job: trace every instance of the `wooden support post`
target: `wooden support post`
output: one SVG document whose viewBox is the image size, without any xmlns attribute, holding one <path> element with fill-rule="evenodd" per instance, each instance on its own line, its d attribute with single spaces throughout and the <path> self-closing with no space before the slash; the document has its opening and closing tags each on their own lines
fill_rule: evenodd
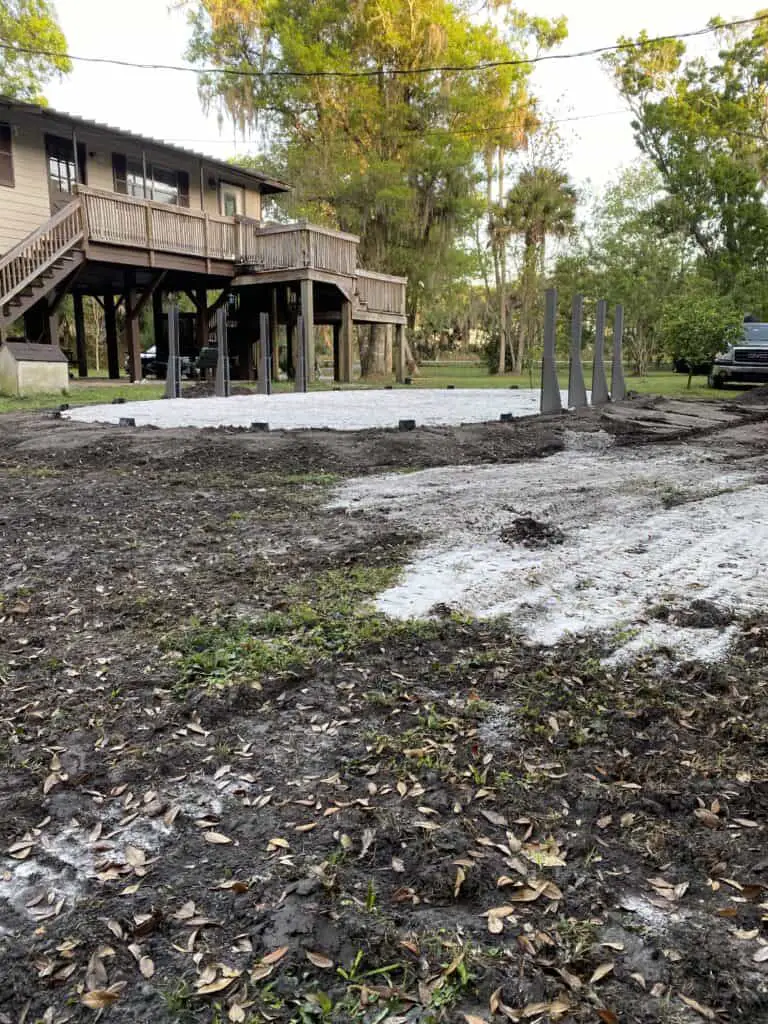
<svg viewBox="0 0 768 1024">
<path fill-rule="evenodd" d="M 396 381 L 403 384 L 407 375 L 406 356 L 405 326 L 399 323 L 396 327 Z"/>
<path fill-rule="evenodd" d="M 351 383 L 353 378 L 353 334 L 352 303 L 343 299 L 341 305 L 341 317 L 339 347 L 340 374 L 339 379 L 341 383 Z"/>
<path fill-rule="evenodd" d="M 314 326 L 313 283 L 310 279 L 301 280 L 301 307 L 303 331 L 303 337 L 298 340 L 303 348 L 305 375 L 307 388 L 314 377 L 315 359 Z"/>
<path fill-rule="evenodd" d="M 76 344 L 76 351 L 78 367 L 78 377 L 85 378 L 88 374 L 87 343 L 85 325 L 83 303 L 83 297 L 81 293 L 73 293 L 74 320 Z"/>
<path fill-rule="evenodd" d="M 207 293 L 205 288 L 198 288 L 196 295 L 197 314 L 196 319 L 196 340 L 198 352 L 208 345 L 209 333 L 207 297 Z"/>
<path fill-rule="evenodd" d="M 333 376 L 334 382 L 338 383 L 342 380 L 341 355 L 340 337 L 341 333 L 341 323 L 335 323 L 332 325 L 333 337 Z"/>
<path fill-rule="evenodd" d="M 167 333 L 165 326 L 163 310 L 163 296 L 161 288 L 157 288 L 154 292 L 152 297 L 153 315 L 153 335 L 156 352 L 156 357 L 160 362 L 167 361 L 169 343 Z"/>
<path fill-rule="evenodd" d="M 42 298 L 23 315 L 25 336 L 28 341 L 49 344 L 59 344 L 58 329 L 59 324 L 58 313 L 50 309 L 47 299 Z"/>
<path fill-rule="evenodd" d="M 126 343 L 128 353 L 130 378 L 132 382 L 140 382 L 142 378 L 141 355 L 139 320 L 137 313 L 137 308 L 139 304 L 139 295 L 135 286 L 135 272 L 131 270 L 125 272 L 126 295 L 125 300 L 125 311 L 126 319 L 125 323 Z"/>
<path fill-rule="evenodd" d="M 120 374 L 118 341 L 114 295 L 110 291 L 105 294 L 104 299 L 105 330 L 108 368 L 109 379 L 119 379 Z"/>
<path fill-rule="evenodd" d="M 295 375 L 296 341 L 296 325 L 294 321 L 289 321 L 286 326 L 286 363 L 287 375 L 289 379 L 293 379 Z"/>
<path fill-rule="evenodd" d="M 271 337 L 271 378 L 273 382 L 279 381 L 279 377 L 280 369 L 279 365 L 278 304 L 278 292 L 277 287 L 273 287 L 271 295 L 270 333 Z"/>
</svg>

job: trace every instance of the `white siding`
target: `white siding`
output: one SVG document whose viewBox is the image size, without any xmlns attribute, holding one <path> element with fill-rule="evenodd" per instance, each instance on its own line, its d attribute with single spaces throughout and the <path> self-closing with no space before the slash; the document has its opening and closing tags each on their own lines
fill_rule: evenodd
<svg viewBox="0 0 768 1024">
<path fill-rule="evenodd" d="M 46 133 L 71 137 L 72 128 L 70 124 L 0 107 L 0 122 L 12 124 L 15 188 L 0 187 L 0 254 L 4 253 L 45 222 L 51 214 L 44 139 Z M 86 182 L 89 187 L 113 192 L 112 154 L 116 152 L 140 160 L 142 155 L 139 143 L 96 131 L 76 129 L 76 137 L 86 150 Z M 147 160 L 169 168 L 186 171 L 189 176 L 189 200 L 191 209 L 203 209 L 212 214 L 220 214 L 218 183 L 222 175 L 220 171 L 209 167 L 202 160 L 203 182 L 203 198 L 201 204 L 201 160 L 148 146 L 145 151 Z M 245 215 L 251 218 L 261 219 L 261 196 L 257 186 L 245 189 Z"/>
<path fill-rule="evenodd" d="M 45 221 L 50 215 L 50 204 L 48 188 L 43 132 L 32 128 L 21 128 L 11 122 L 13 128 L 12 145 L 15 187 L 0 187 L 0 252 L 6 251 Z M 4 119 L 4 112 L 0 109 L 0 121 Z"/>
</svg>

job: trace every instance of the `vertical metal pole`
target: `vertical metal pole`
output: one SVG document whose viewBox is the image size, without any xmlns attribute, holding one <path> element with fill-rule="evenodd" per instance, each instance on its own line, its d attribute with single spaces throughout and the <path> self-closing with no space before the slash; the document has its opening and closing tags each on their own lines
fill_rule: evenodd
<svg viewBox="0 0 768 1024">
<path fill-rule="evenodd" d="M 612 381 L 611 390 L 611 397 L 613 401 L 622 401 L 626 396 L 626 389 L 623 371 L 622 358 L 624 319 L 623 304 L 617 304 L 615 310 L 613 336 Z"/>
<path fill-rule="evenodd" d="M 607 385 L 604 361 L 604 341 L 607 304 L 605 300 L 599 300 L 597 304 L 592 381 L 592 393 L 591 397 L 593 406 L 605 404 L 610 401 Z"/>
<path fill-rule="evenodd" d="M 73 165 L 75 177 L 74 187 L 72 191 L 76 192 L 77 185 L 80 183 L 81 169 L 79 165 L 78 145 L 76 132 L 73 127 L 72 134 L 73 158 Z"/>
<path fill-rule="evenodd" d="M 270 314 L 261 312 L 260 318 L 259 358 L 258 365 L 258 393 L 268 395 L 272 393 L 272 375 L 271 371 L 272 355 L 270 332 Z"/>
<path fill-rule="evenodd" d="M 299 332 L 299 343 L 304 349 L 305 384 L 304 390 L 308 390 L 309 382 L 314 379 L 315 365 L 314 320 L 313 289 L 313 280 L 307 279 L 300 282 L 300 295 L 302 320 L 305 333 Z"/>
<path fill-rule="evenodd" d="M 215 378 L 215 397 L 231 397 L 230 362 L 228 345 L 227 312 L 226 303 L 216 311 L 217 360 Z"/>
<path fill-rule="evenodd" d="M 271 346 L 270 355 L 270 370 L 271 380 L 275 382 L 279 381 L 279 345 L 278 302 L 278 291 L 277 286 L 273 286 L 271 294 L 270 329 Z"/>
<path fill-rule="evenodd" d="M 572 305 L 571 336 L 569 370 L 568 405 L 572 408 L 581 408 L 587 406 L 587 399 L 583 371 L 581 351 L 582 341 L 583 313 L 583 295 L 576 294 L 573 298 Z"/>
<path fill-rule="evenodd" d="M 556 343 L 557 290 L 553 288 L 548 288 L 545 293 L 544 345 L 543 350 L 540 411 L 545 414 L 558 413 L 562 411 L 562 406 L 556 364 Z"/>
<path fill-rule="evenodd" d="M 294 355 L 295 363 L 295 392 L 307 392 L 306 350 L 304 329 L 304 320 L 303 315 L 298 317 L 296 334 L 297 336 L 297 342 Z"/>
<path fill-rule="evenodd" d="M 168 359 L 166 375 L 165 397 L 170 399 L 181 398 L 181 361 L 179 353 L 179 319 L 178 306 L 174 303 L 169 306 L 168 313 Z"/>
</svg>

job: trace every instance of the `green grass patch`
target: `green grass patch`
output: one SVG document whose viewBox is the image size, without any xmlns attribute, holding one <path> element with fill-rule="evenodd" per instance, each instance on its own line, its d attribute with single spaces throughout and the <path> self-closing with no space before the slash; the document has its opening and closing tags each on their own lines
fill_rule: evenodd
<svg viewBox="0 0 768 1024">
<path fill-rule="evenodd" d="M 288 609 L 273 611 L 252 620 L 240 618 L 211 625 L 194 620 L 181 632 L 166 639 L 165 649 L 177 652 L 182 685 L 186 687 L 200 683 L 213 686 L 243 684 L 259 687 L 264 675 L 281 675 L 304 668 L 314 662 L 350 656 L 369 644 L 381 644 L 415 636 L 432 637 L 438 633 L 438 622 L 422 620 L 403 621 L 393 620 L 375 610 L 373 597 L 394 583 L 400 570 L 392 567 L 354 567 L 329 570 L 287 587 L 284 595 Z"/>
<path fill-rule="evenodd" d="M 97 377 L 85 381 L 73 380 L 68 393 L 57 393 L 18 398 L 0 395 L 0 413 L 54 409 L 64 402 L 73 407 L 91 404 L 109 404 L 116 398 L 123 398 L 125 402 L 161 399 L 165 389 L 165 382 L 149 380 L 136 384 L 126 382 L 96 383 Z M 531 374 L 517 375 L 507 374 L 500 376 L 489 372 L 484 364 L 473 361 L 458 362 L 451 364 L 423 364 L 413 378 L 413 388 L 438 388 L 452 386 L 456 388 L 502 389 L 540 387 L 540 373 L 538 368 Z M 744 389 L 713 389 L 708 387 L 706 377 L 694 377 L 690 390 L 687 386 L 687 375 L 664 371 L 653 371 L 642 377 L 626 375 L 627 389 L 643 394 L 656 394 L 670 397 L 727 399 L 737 397 Z M 345 390 L 380 388 L 388 381 L 379 380 L 369 383 L 359 379 L 350 385 L 342 385 Z M 329 378 L 325 369 L 323 379 L 312 384 L 312 390 L 324 391 L 340 387 Z M 276 393 L 290 393 L 295 388 L 292 381 L 283 381 L 273 386 Z M 567 389 L 568 379 L 567 367 L 562 364 L 557 368 L 561 389 Z M 257 388 L 255 382 L 233 382 L 239 388 Z M 591 364 L 586 364 L 584 370 L 588 387 L 591 374 Z M 195 388 L 199 382 L 183 382 L 183 388 Z M 394 382 L 394 376 L 386 379 Z M 409 385 L 394 385 L 399 388 Z"/>
</svg>

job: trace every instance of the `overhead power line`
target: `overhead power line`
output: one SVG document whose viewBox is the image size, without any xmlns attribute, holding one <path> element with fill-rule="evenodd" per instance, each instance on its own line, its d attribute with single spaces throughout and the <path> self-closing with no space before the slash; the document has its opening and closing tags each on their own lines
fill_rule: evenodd
<svg viewBox="0 0 768 1024">
<path fill-rule="evenodd" d="M 398 132 L 394 134 L 411 135 L 415 132 L 421 135 L 432 134 L 441 136 L 450 135 L 463 135 L 494 134 L 512 127 L 508 125 L 498 125 L 491 127 L 482 127 L 467 129 L 437 128 L 415 129 L 410 132 Z M 573 115 L 560 118 L 545 119 L 545 124 L 557 124 L 596 119 L 605 117 L 632 114 L 628 107 L 612 110 Z M 232 146 L 247 145 L 250 140 L 246 139 L 210 138 L 168 137 L 163 140 L 168 143 L 183 145 L 184 144 L 212 144 Z"/>
<path fill-rule="evenodd" d="M 184 72 L 199 75 L 225 75 L 230 77 L 263 79 L 274 78 L 320 79 L 325 78 L 358 79 L 375 78 L 383 74 L 391 76 L 407 76 L 440 73 L 480 72 L 504 67 L 521 66 L 553 61 L 562 61 L 595 56 L 650 46 L 659 43 L 700 37 L 724 30 L 752 25 L 768 20 L 768 13 L 748 18 L 738 19 L 685 32 L 657 36 L 638 42 L 629 42 L 603 46 L 565 53 L 549 53 L 531 57 L 483 62 L 467 65 L 418 66 L 413 68 L 380 68 L 348 71 L 334 70 L 301 71 L 297 70 L 278 70 L 264 71 L 181 65 L 136 62 L 115 58 L 82 56 L 0 42 L 0 50 L 28 56 L 66 58 L 73 62 L 122 67 L 139 70 Z"/>
</svg>

